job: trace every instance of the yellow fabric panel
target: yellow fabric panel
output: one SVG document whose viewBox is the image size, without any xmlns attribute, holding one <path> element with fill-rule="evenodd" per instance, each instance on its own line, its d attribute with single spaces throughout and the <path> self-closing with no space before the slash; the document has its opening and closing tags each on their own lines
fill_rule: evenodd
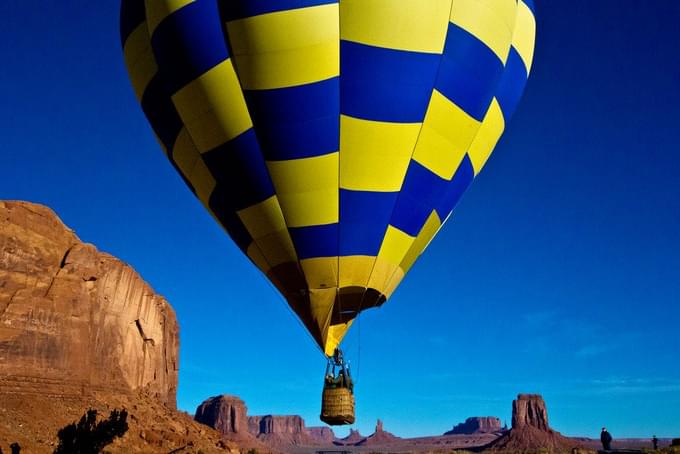
<svg viewBox="0 0 680 454">
<path fill-rule="evenodd" d="M 145 0 L 146 15 L 148 23 L 148 33 L 152 34 L 162 20 L 174 12 L 187 5 L 195 1 L 196 0 Z"/>
<path fill-rule="evenodd" d="M 410 269 L 417 259 L 422 253 L 440 228 L 442 223 L 437 214 L 436 211 L 433 210 L 409 249 L 403 258 L 400 265 L 405 274 Z"/>
<path fill-rule="evenodd" d="M 509 31 L 513 31 L 516 23 L 517 5 L 517 0 L 475 0 L 479 3 L 484 5 L 488 9 L 494 11 L 503 22 Z"/>
<path fill-rule="evenodd" d="M 533 58 L 535 41 L 536 25 L 535 19 L 529 7 L 521 0 L 519 0 L 515 29 L 512 41 L 512 44 L 518 52 L 529 72 L 531 68 Z"/>
<path fill-rule="evenodd" d="M 216 181 L 212 174 L 205 163 L 202 158 L 198 158 L 196 164 L 188 177 L 188 179 L 192 184 L 199 199 L 205 206 L 208 206 L 210 197 L 216 186 Z"/>
<path fill-rule="evenodd" d="M 469 149 L 468 153 L 476 175 L 480 172 L 495 147 L 503 132 L 505 127 L 505 121 L 500 106 L 495 98 L 494 98 L 489 109 L 486 114 L 484 120 L 480 129 Z"/>
<path fill-rule="evenodd" d="M 341 39 L 379 47 L 427 53 L 442 53 L 445 41 L 451 7 L 451 0 L 341 0 L 340 5 Z"/>
<path fill-rule="evenodd" d="M 297 256 L 289 233 L 286 227 L 282 212 L 276 196 L 273 196 L 262 202 L 237 212 L 239 217 L 271 267 L 284 263 L 297 261 Z"/>
<path fill-rule="evenodd" d="M 398 264 L 393 263 L 380 257 L 377 257 L 367 285 L 368 288 L 372 288 L 377 290 L 383 294 L 387 294 L 387 287 L 391 277 L 398 271 Z"/>
<path fill-rule="evenodd" d="M 186 129 L 187 128 L 182 128 L 175 142 L 172 152 L 172 159 L 185 177 L 188 179 L 190 174 L 200 156 L 200 155 Z"/>
<path fill-rule="evenodd" d="M 394 292 L 404 277 L 405 276 L 405 272 L 401 267 L 397 267 L 385 287 L 384 295 L 388 300 L 392 296 Z"/>
<path fill-rule="evenodd" d="M 269 264 L 256 243 L 252 242 L 247 249 L 247 255 L 252 261 L 262 272 L 266 274 L 269 272 L 270 268 Z"/>
<path fill-rule="evenodd" d="M 234 138 L 252 127 L 252 123 L 239 82 L 230 59 L 228 59 L 208 71 L 171 96 L 180 116 L 200 152 L 206 152 Z"/>
<path fill-rule="evenodd" d="M 310 312 L 312 318 L 319 328 L 322 338 L 322 342 L 325 344 L 332 316 L 333 307 L 337 296 L 337 288 L 330 288 L 328 289 L 312 289 L 309 291 L 310 305 Z"/>
<path fill-rule="evenodd" d="M 413 155 L 413 159 L 444 179 L 450 180 L 454 174 L 480 127 L 481 123 L 472 117 L 436 90 L 434 89 L 420 136 Z"/>
<path fill-rule="evenodd" d="M 504 63 L 506 62 L 509 50 L 512 40 L 512 29 L 507 27 L 503 16 L 502 9 L 498 11 L 495 7 L 491 8 L 477 0 L 453 0 L 453 4 L 451 10 L 451 22 L 463 28 L 475 36 L 487 45 L 499 58 Z"/>
<path fill-rule="evenodd" d="M 353 319 L 348 322 L 343 324 L 331 325 L 328 330 L 327 336 L 326 343 L 324 347 L 324 351 L 327 356 L 332 356 L 335 350 L 338 346 L 342 340 L 353 323 L 355 319 Z"/>
<path fill-rule="evenodd" d="M 400 191 L 421 125 L 420 123 L 395 123 L 364 120 L 342 115 L 340 121 L 340 187 L 344 189 L 386 192 Z"/>
<path fill-rule="evenodd" d="M 338 257 L 321 257 L 319 258 L 312 258 L 300 260 L 300 264 L 306 279 L 309 289 L 331 288 L 336 288 L 338 285 Z"/>
<path fill-rule="evenodd" d="M 376 258 L 372 256 L 341 256 L 339 259 L 339 287 L 346 287 L 355 286 L 366 287 Z"/>
<path fill-rule="evenodd" d="M 202 159 L 200 154 L 191 140 L 186 129 L 182 128 L 173 148 L 172 159 L 186 179 L 190 181 L 196 192 L 197 197 L 209 210 L 209 199 L 216 185 L 216 181 L 212 174 Z"/>
<path fill-rule="evenodd" d="M 255 239 L 256 244 L 271 267 L 275 267 L 284 263 L 293 262 L 297 261 L 297 255 L 290 235 L 287 229 L 282 229 Z"/>
<path fill-rule="evenodd" d="M 400 230 L 392 225 L 388 225 L 387 230 L 377 257 L 397 265 L 400 264 L 404 256 L 414 242 L 415 238 Z"/>
<path fill-rule="evenodd" d="M 338 173 L 338 160 L 339 152 L 308 158 L 281 161 L 270 161 L 266 163 L 275 188 L 278 199 L 288 227 L 297 227 L 329 224 L 338 222 L 339 216 Z"/>
<path fill-rule="evenodd" d="M 276 196 L 273 196 L 260 203 L 238 211 L 237 214 L 253 239 L 261 238 L 268 234 L 285 229 L 286 227 L 281 209 Z"/>
<path fill-rule="evenodd" d="M 153 52 L 147 28 L 146 23 L 142 23 L 131 34 L 125 43 L 124 48 L 124 54 L 129 76 L 137 98 L 140 102 L 144 91 L 155 74 L 157 73 L 158 69 Z"/>
<path fill-rule="evenodd" d="M 266 14 L 233 21 L 227 23 L 227 30 L 239 77 L 244 89 L 270 89 L 296 86 L 331 78 L 339 75 L 339 30 L 338 3 L 318 6 L 294 9 Z"/>
</svg>

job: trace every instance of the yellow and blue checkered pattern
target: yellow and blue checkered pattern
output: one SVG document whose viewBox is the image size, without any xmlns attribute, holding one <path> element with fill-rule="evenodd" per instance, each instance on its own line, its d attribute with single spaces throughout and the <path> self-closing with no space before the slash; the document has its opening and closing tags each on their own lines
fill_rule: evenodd
<svg viewBox="0 0 680 454">
<path fill-rule="evenodd" d="M 450 214 L 493 150 L 518 102 L 525 85 L 533 57 L 535 26 L 533 0 L 122 0 L 121 34 L 126 62 L 134 90 L 165 153 L 190 188 L 245 253 L 279 289 L 325 353 L 331 355 L 360 311 L 384 303 Z"/>
</svg>

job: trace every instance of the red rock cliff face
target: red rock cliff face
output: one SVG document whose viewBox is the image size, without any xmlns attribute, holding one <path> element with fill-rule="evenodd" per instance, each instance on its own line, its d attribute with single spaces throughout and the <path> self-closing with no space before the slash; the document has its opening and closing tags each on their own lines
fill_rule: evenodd
<svg viewBox="0 0 680 454">
<path fill-rule="evenodd" d="M 114 257 L 100 252 L 91 244 L 85 244 L 47 207 L 24 202 L 0 202 L 0 393 L 72 397 L 110 392 L 129 393 L 146 389 L 166 404 L 174 408 L 177 383 L 178 359 L 178 326 L 174 312 L 164 298 L 153 291 L 132 268 Z"/>
</svg>

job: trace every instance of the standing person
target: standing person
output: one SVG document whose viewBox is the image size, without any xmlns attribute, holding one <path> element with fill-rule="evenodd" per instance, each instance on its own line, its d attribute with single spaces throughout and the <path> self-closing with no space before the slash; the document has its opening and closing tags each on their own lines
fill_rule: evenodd
<svg viewBox="0 0 680 454">
<path fill-rule="evenodd" d="M 653 449 L 656 450 L 658 449 L 658 439 L 655 434 L 652 438 Z"/>
<path fill-rule="evenodd" d="M 604 450 L 607 451 L 611 450 L 611 444 L 612 438 L 611 434 L 607 431 L 606 427 L 603 427 L 601 433 L 600 439 Z"/>
</svg>

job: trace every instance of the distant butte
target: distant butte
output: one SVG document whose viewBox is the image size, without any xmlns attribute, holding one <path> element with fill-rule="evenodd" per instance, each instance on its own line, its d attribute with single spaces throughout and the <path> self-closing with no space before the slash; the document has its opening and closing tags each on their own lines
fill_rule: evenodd
<svg viewBox="0 0 680 454">
<path fill-rule="evenodd" d="M 465 420 L 465 422 L 457 424 L 451 431 L 445 432 L 445 435 L 472 434 L 489 433 L 498 433 L 502 431 L 500 418 L 488 416 L 486 417 L 470 417 Z"/>
</svg>

